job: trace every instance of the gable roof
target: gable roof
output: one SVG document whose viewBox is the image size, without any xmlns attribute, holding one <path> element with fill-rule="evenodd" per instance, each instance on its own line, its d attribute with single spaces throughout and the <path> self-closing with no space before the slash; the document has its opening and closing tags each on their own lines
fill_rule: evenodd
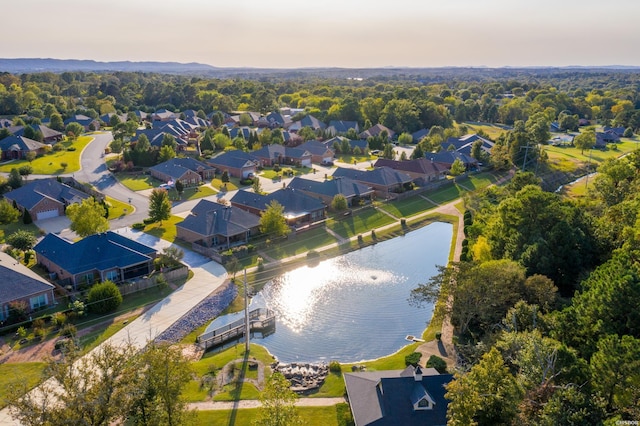
<svg viewBox="0 0 640 426">
<path fill-rule="evenodd" d="M 234 150 L 230 151 L 227 151 L 217 156 L 207 160 L 206 163 L 215 167 L 231 167 L 240 169 L 244 167 L 253 166 L 257 165 L 258 161 L 255 156 L 240 150 Z"/>
<path fill-rule="evenodd" d="M 441 151 L 437 153 L 426 153 L 424 156 L 432 161 L 442 163 L 451 166 L 456 159 L 460 159 L 465 165 L 471 165 L 479 163 L 477 160 L 467 155 L 460 152 L 454 151 Z"/>
<path fill-rule="evenodd" d="M 332 147 L 326 145 L 322 142 L 315 140 L 310 140 L 298 146 L 298 148 L 308 151 L 311 155 L 325 155 L 329 150 L 329 154 L 333 155 L 333 151 Z"/>
<path fill-rule="evenodd" d="M 448 403 L 444 396 L 446 392 L 445 386 L 453 379 L 452 374 L 440 375 L 433 369 L 422 369 L 422 378 L 419 382 L 415 380 L 413 367 L 409 366 L 404 370 L 397 370 L 354 373 L 345 373 L 344 378 L 349 400 L 354 417 L 356 426 L 369 425 L 383 426 L 400 425 L 406 426 L 419 425 L 446 425 L 446 413 Z M 426 410 L 414 410 L 413 404 L 425 397 L 435 403 L 432 409 Z"/>
<path fill-rule="evenodd" d="M 252 228 L 259 226 L 260 220 L 258 216 L 233 206 L 227 206 L 214 202 L 206 200 L 200 200 L 196 206 L 191 210 L 190 215 L 186 217 L 184 221 L 180 222 L 176 226 L 186 229 L 204 236 L 221 235 L 229 237 L 245 232 Z"/>
<path fill-rule="evenodd" d="M 323 181 L 322 182 L 306 179 L 299 177 L 294 177 L 288 185 L 288 188 L 295 190 L 301 190 L 330 197 L 341 194 L 348 198 L 356 196 L 366 196 L 373 193 L 373 189 L 363 184 L 357 182 L 347 177 L 337 177 L 331 180 Z"/>
<path fill-rule="evenodd" d="M 310 114 L 297 121 L 292 123 L 289 127 L 290 130 L 295 131 L 299 130 L 303 127 L 310 127 L 315 130 L 322 129 L 326 129 L 326 124 Z"/>
<path fill-rule="evenodd" d="M 188 171 L 197 172 L 201 170 L 213 170 L 213 167 L 192 158 L 173 158 L 150 168 L 150 170 L 154 170 L 158 172 L 163 173 L 175 179 L 179 179 Z"/>
<path fill-rule="evenodd" d="M 49 198 L 65 204 L 79 203 L 83 200 L 90 197 L 90 195 L 75 189 L 65 184 L 58 182 L 56 178 L 49 178 L 29 182 L 21 187 L 7 193 L 5 197 L 14 201 L 19 205 L 29 210 L 32 208 L 44 198 Z"/>
<path fill-rule="evenodd" d="M 495 143 L 485 138 L 481 137 L 476 134 L 470 134 L 457 138 L 451 137 L 441 144 L 443 150 L 448 150 L 452 144 L 455 148 L 456 152 L 459 152 L 468 156 L 472 155 L 471 154 L 473 144 L 478 140 L 482 140 L 482 145 L 481 147 L 485 152 L 490 153 Z"/>
<path fill-rule="evenodd" d="M 2 276 L 2 280 L 0 280 L 0 306 L 9 302 L 54 289 L 54 286 L 34 272 L 7 254 L 0 251 L 0 276 Z"/>
<path fill-rule="evenodd" d="M 360 182 L 363 182 L 375 185 L 388 186 L 399 185 L 411 182 L 412 180 L 410 176 L 404 173 L 392 169 L 388 167 L 380 167 L 373 170 L 362 170 L 338 167 L 333 174 L 334 177 L 347 177 Z"/>
<path fill-rule="evenodd" d="M 436 175 L 445 173 L 449 169 L 442 164 L 423 158 L 402 161 L 380 158 L 375 162 L 374 167 L 388 167 L 398 171 L 409 172 L 427 175 Z"/>
<path fill-rule="evenodd" d="M 285 157 L 295 159 L 299 159 L 311 155 L 309 152 L 304 149 L 292 147 L 287 147 L 282 145 L 276 144 L 263 146 L 261 149 L 252 152 L 252 155 L 263 158 L 268 158 L 272 160 L 278 159 L 280 157 Z"/>
<path fill-rule="evenodd" d="M 333 130 L 336 133 L 346 133 L 349 129 L 353 129 L 357 132 L 359 128 L 357 121 L 350 121 L 334 120 L 329 121 L 329 128 Z"/>
<path fill-rule="evenodd" d="M 23 136 L 18 136 L 12 135 L 0 140 L 0 148 L 3 152 L 14 151 L 35 151 L 39 149 L 44 148 L 46 145 L 40 142 L 27 138 Z"/>
<path fill-rule="evenodd" d="M 275 191 L 267 195 L 263 195 L 243 190 L 239 190 L 231 199 L 231 203 L 235 203 L 264 211 L 273 200 L 277 201 L 284 209 L 283 213 L 286 218 L 294 218 L 315 211 L 324 209 L 325 205 L 320 201 L 299 191 L 296 191 L 292 188 L 284 188 Z"/>
<path fill-rule="evenodd" d="M 109 231 L 105 233 L 94 234 L 74 243 L 52 233 L 48 234 L 34 247 L 34 251 L 70 273 L 74 274 L 94 270 L 102 271 L 116 267 L 122 268 L 131 265 L 142 263 L 155 257 L 156 250 L 145 245 L 129 239 L 113 232 Z"/>
<path fill-rule="evenodd" d="M 422 129 L 415 131 L 417 132 L 412 133 L 413 143 L 417 143 L 419 142 L 425 137 L 429 135 L 430 131 L 429 129 L 424 128 Z"/>
<path fill-rule="evenodd" d="M 35 131 L 39 131 L 42 135 L 45 140 L 50 139 L 60 138 L 64 135 L 62 133 L 42 124 L 38 125 L 33 124 L 29 126 L 35 130 Z M 26 126 L 15 126 L 9 128 L 9 131 L 16 136 L 23 136 Z"/>
<path fill-rule="evenodd" d="M 392 130 L 381 124 L 377 124 L 359 134 L 359 138 L 365 139 L 371 136 L 376 136 L 380 134 L 384 131 L 386 131 L 390 140 L 397 134 Z"/>
</svg>

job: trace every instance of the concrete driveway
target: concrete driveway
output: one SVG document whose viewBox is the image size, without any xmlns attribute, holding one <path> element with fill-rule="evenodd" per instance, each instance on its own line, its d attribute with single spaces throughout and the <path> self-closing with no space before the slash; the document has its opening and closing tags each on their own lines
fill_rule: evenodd
<svg viewBox="0 0 640 426">
<path fill-rule="evenodd" d="M 37 227 L 46 233 L 50 233 L 59 234 L 64 230 L 69 228 L 70 224 L 70 220 L 65 216 L 61 216 L 53 218 L 36 221 L 34 223 Z"/>
</svg>

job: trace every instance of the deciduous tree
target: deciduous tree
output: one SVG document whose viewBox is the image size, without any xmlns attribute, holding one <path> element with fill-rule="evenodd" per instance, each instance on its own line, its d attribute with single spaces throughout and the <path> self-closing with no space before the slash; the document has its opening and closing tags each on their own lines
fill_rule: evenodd
<svg viewBox="0 0 640 426">
<path fill-rule="evenodd" d="M 105 208 L 91 196 L 80 203 L 74 203 L 67 207 L 66 214 L 71 222 L 70 229 L 81 237 L 85 237 L 96 233 L 105 232 L 109 229 L 109 225 L 108 221 L 105 217 Z"/>
<path fill-rule="evenodd" d="M 262 404 L 258 417 L 254 423 L 255 426 L 291 426 L 302 425 L 302 422 L 294 404 L 298 396 L 290 389 L 291 383 L 280 373 L 275 371 L 266 381 L 265 387 L 260 396 L 260 400 Z"/>
<path fill-rule="evenodd" d="M 170 218 L 171 212 L 171 203 L 168 196 L 168 192 L 163 189 L 157 188 L 152 190 L 149 199 L 149 217 L 155 222 L 161 222 Z"/>
<path fill-rule="evenodd" d="M 278 237 L 287 235 L 290 231 L 284 216 L 284 207 L 275 200 L 273 200 L 267 207 L 267 208 L 263 213 L 260 219 L 260 231 L 269 236 Z"/>
</svg>

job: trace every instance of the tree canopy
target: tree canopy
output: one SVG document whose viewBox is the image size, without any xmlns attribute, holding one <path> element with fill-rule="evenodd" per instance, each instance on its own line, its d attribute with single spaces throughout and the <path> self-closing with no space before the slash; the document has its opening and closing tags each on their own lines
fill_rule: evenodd
<svg viewBox="0 0 640 426">
<path fill-rule="evenodd" d="M 98 233 L 105 232 L 109 229 L 109 225 L 108 221 L 105 217 L 106 212 L 103 206 L 91 196 L 80 203 L 75 203 L 68 206 L 65 213 L 71 222 L 70 229 L 81 237 L 84 237 Z"/>
</svg>

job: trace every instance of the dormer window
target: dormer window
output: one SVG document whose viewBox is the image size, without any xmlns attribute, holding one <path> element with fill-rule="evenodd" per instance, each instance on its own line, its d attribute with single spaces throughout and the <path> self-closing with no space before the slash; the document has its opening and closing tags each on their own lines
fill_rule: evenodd
<svg viewBox="0 0 640 426">
<path fill-rule="evenodd" d="M 416 405 L 414 407 L 415 410 L 432 410 L 434 407 L 435 403 L 427 397 L 420 399 Z"/>
</svg>

